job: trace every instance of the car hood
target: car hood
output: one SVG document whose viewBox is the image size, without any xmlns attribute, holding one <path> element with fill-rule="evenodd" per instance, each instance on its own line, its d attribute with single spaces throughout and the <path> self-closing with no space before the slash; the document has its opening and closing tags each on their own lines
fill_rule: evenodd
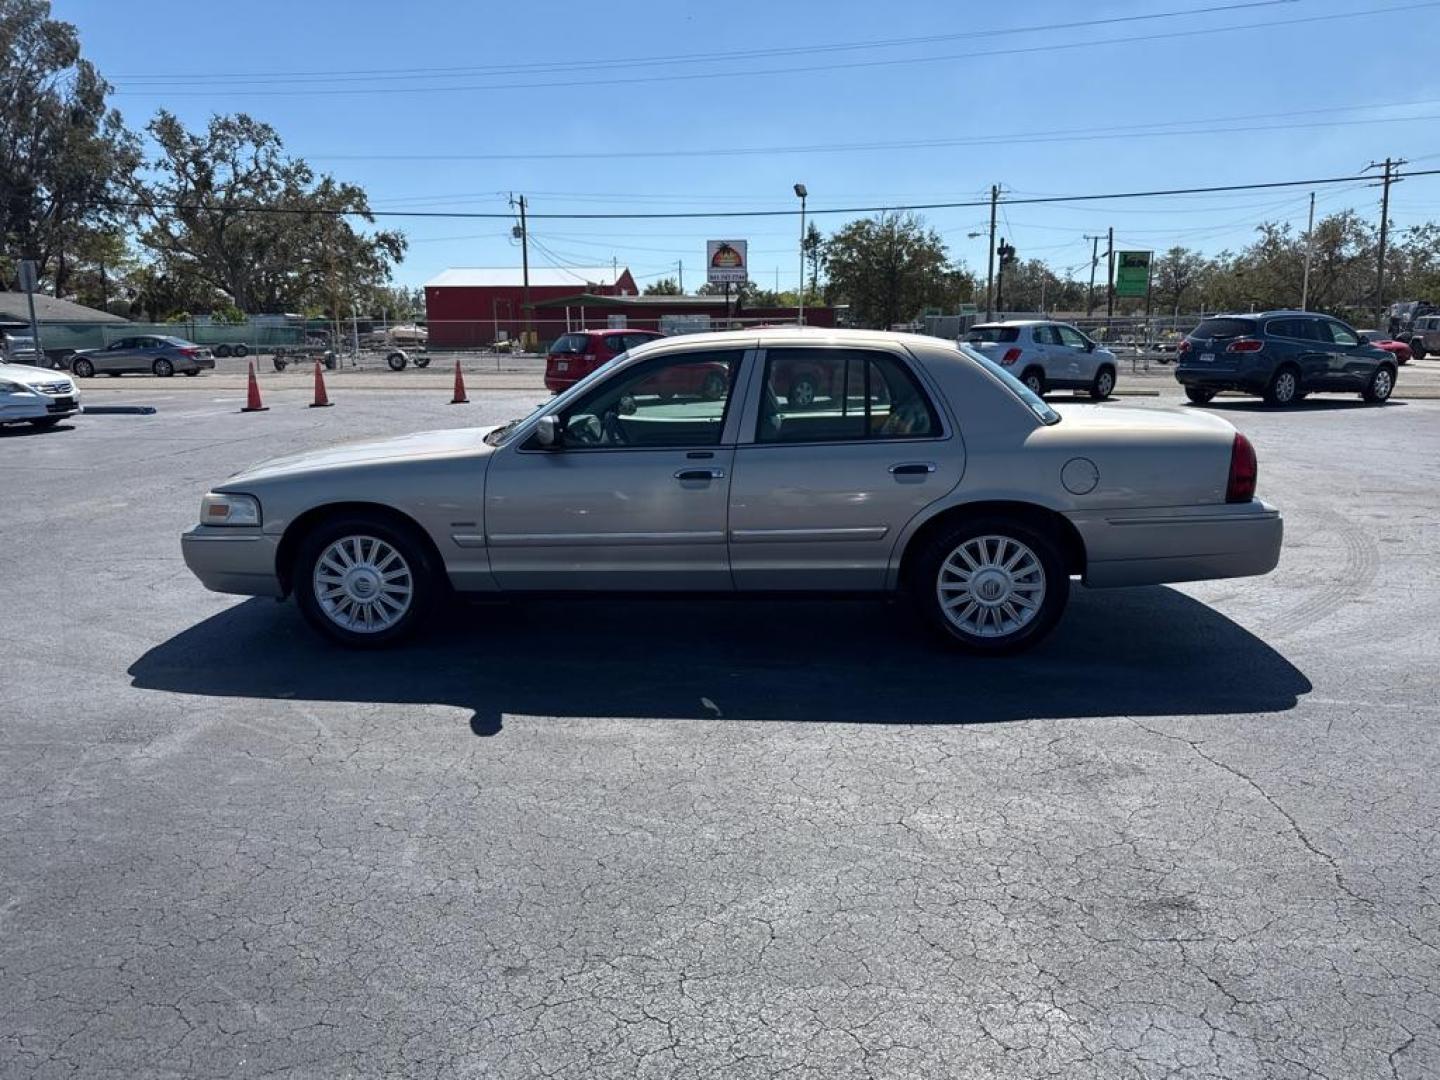
<svg viewBox="0 0 1440 1080">
<path fill-rule="evenodd" d="M 48 384 L 71 381 L 67 374 L 49 369 L 34 366 L 0 363 L 0 380 L 17 383 L 30 387 L 34 387 L 41 384 Z"/>
<path fill-rule="evenodd" d="M 319 471 L 382 463 L 420 460 L 451 456 L 488 454 L 490 450 L 482 438 L 494 428 L 490 426 L 421 432 L 379 439 L 350 442 L 319 450 L 287 455 L 267 460 L 236 473 L 227 481 L 226 486 L 257 480 L 268 480 Z"/>
</svg>

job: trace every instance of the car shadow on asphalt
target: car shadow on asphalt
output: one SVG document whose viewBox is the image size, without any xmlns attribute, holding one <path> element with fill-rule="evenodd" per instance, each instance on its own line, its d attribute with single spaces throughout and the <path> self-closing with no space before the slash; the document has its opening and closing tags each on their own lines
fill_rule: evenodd
<svg viewBox="0 0 1440 1080">
<path fill-rule="evenodd" d="M 1295 413 L 1354 410 L 1359 409 L 1374 410 L 1382 408 L 1404 407 L 1407 402 L 1392 399 L 1382 405 L 1366 402 L 1360 399 L 1330 398 L 1309 398 L 1297 404 L 1281 407 L 1271 406 L 1259 399 L 1227 399 L 1217 398 L 1202 406 L 1189 405 L 1197 409 L 1244 412 Z"/>
<path fill-rule="evenodd" d="M 1021 656 L 983 659 L 952 652 L 916 623 L 904 606 L 873 601 L 766 601 L 594 598 L 455 606 L 409 646 L 382 652 L 350 651 L 321 640 L 303 623 L 293 605 L 255 599 L 240 603 L 148 650 L 128 669 L 136 688 L 209 696 L 344 702 L 445 704 L 471 709 L 474 734 L 495 735 L 505 715 L 915 724 L 972 724 L 1043 718 L 1261 713 L 1288 710 L 1312 687 L 1306 676 L 1262 640 L 1211 608 L 1170 587 L 1093 591 L 1077 587 L 1059 628 L 1042 645 Z"/>
<path fill-rule="evenodd" d="M 75 430 L 75 424 L 63 422 L 50 427 L 42 428 L 23 422 L 13 422 L 0 425 L 0 438 L 29 437 L 34 437 Z"/>
</svg>

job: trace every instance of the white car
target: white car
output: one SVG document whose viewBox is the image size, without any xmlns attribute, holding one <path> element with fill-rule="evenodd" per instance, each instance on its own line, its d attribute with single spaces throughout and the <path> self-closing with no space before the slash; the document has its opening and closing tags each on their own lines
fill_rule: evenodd
<svg viewBox="0 0 1440 1080">
<path fill-rule="evenodd" d="M 1069 324 L 1043 320 L 1011 320 L 974 325 L 961 340 L 1013 374 L 1038 396 L 1055 389 L 1084 390 L 1097 401 L 1109 397 L 1115 388 L 1117 368 L 1115 355 Z"/>
<path fill-rule="evenodd" d="M 0 364 L 0 424 L 25 422 L 40 428 L 52 427 L 64 419 L 82 411 L 78 389 L 68 375 L 27 365 L 8 364 Z"/>
</svg>

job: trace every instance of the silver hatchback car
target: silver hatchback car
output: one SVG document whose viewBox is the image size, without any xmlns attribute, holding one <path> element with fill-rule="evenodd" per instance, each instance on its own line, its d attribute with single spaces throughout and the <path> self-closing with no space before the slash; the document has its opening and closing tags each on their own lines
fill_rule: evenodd
<svg viewBox="0 0 1440 1080">
<path fill-rule="evenodd" d="M 446 590 L 490 594 L 558 591 L 905 592 L 945 639 L 975 652 L 1005 652 L 1032 645 L 1056 623 L 1074 578 L 1101 587 L 1261 574 L 1276 566 L 1283 532 L 1279 512 L 1254 498 L 1256 463 L 1250 444 L 1220 417 L 1175 410 L 1075 403 L 1057 412 L 979 352 L 937 339 L 875 332 L 780 329 L 665 338 L 625 353 L 523 419 L 497 428 L 439 431 L 346 445 L 274 460 L 239 473 L 203 496 L 200 523 L 183 536 L 184 559 L 206 587 L 223 592 L 295 598 L 309 621 L 339 642 L 364 646 L 388 643 L 414 629 Z M 791 373 L 820 372 L 818 397 L 789 401 Z M 724 376 L 721 395 L 674 391 L 714 373 Z"/>
</svg>

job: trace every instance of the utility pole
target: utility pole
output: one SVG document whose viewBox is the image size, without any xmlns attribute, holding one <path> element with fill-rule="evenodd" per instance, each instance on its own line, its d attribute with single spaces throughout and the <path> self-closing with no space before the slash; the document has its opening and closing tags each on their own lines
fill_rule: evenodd
<svg viewBox="0 0 1440 1080">
<path fill-rule="evenodd" d="M 683 260 L 677 260 L 678 284 L 679 290 L 681 295 L 684 295 L 683 262 Z"/>
<path fill-rule="evenodd" d="M 1382 203 L 1378 242 L 1376 300 L 1378 318 L 1383 320 L 1385 313 L 1384 284 L 1385 274 L 1385 260 L 1388 236 L 1388 209 L 1391 184 L 1399 181 L 1392 173 L 1406 163 L 1404 159 L 1392 159 L 1387 157 L 1381 166 L 1373 162 L 1362 171 L 1378 167 L 1384 168 L 1381 181 L 1382 191 Z"/>
<path fill-rule="evenodd" d="M 1114 299 L 1114 259 L 1113 226 L 1107 230 L 1107 330 L 1113 317 Z"/>
<path fill-rule="evenodd" d="M 533 312 L 530 306 L 528 263 L 528 230 L 526 220 L 526 200 L 523 194 L 518 197 L 518 206 L 520 218 L 519 237 L 522 242 L 522 306 L 524 310 L 524 328 L 522 348 L 528 349 L 533 332 Z M 512 205 L 516 205 L 516 201 L 512 196 Z"/>
<path fill-rule="evenodd" d="M 1308 291 L 1313 253 L 1313 236 L 1315 196 L 1313 191 L 1309 198 L 1309 210 L 1306 237 L 1306 246 L 1302 288 L 1302 299 L 1300 307 L 1302 311 L 1308 311 Z"/>
<path fill-rule="evenodd" d="M 1093 316 L 1095 277 L 1098 264 L 1098 243 L 1102 236 L 1086 234 L 1084 238 L 1092 241 L 1092 251 L 1091 268 L 1086 312 L 1087 318 Z"/>
<path fill-rule="evenodd" d="M 987 322 L 992 318 L 994 294 L 993 290 L 994 278 L 994 268 L 996 241 L 996 223 L 999 185 L 992 185 L 991 192 L 989 235 L 989 258 L 987 276 L 986 307 L 986 313 L 985 317 Z"/>
</svg>

